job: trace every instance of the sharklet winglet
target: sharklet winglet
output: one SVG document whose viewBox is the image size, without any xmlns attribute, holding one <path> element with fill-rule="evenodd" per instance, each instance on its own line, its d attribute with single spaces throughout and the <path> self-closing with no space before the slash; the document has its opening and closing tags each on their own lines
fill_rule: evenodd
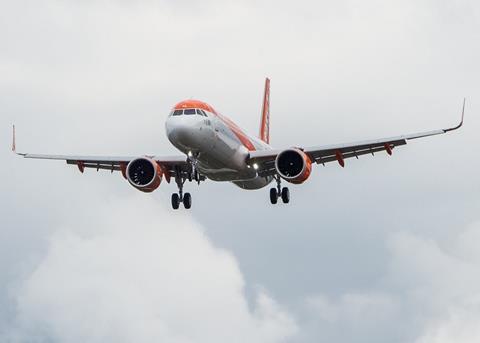
<svg viewBox="0 0 480 343">
<path fill-rule="evenodd" d="M 464 98 L 463 103 L 461 118 L 461 119 L 460 123 L 456 126 L 451 128 L 445 129 L 443 130 L 445 133 L 456 130 L 462 127 L 464 122 L 465 106 L 466 102 L 466 98 Z"/>
<path fill-rule="evenodd" d="M 26 154 L 24 153 L 18 153 L 16 149 L 16 131 L 14 123 L 12 126 L 12 146 L 11 148 L 13 153 L 14 153 L 21 156 L 26 156 Z"/>
</svg>

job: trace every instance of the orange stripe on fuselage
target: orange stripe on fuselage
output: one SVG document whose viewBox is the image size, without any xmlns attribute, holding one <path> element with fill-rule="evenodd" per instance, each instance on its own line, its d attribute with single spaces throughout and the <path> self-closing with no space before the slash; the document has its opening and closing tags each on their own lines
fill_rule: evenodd
<svg viewBox="0 0 480 343">
<path fill-rule="evenodd" d="M 250 151 L 255 151 L 256 149 L 255 147 L 247 135 L 232 121 L 228 118 L 218 113 L 215 113 L 220 120 L 233 132 L 245 147 Z"/>
<path fill-rule="evenodd" d="M 217 112 L 213 107 L 206 103 L 198 100 L 193 100 L 189 99 L 191 100 L 186 100 L 179 103 L 174 106 L 174 110 L 179 109 L 194 108 L 198 108 L 209 112 L 213 114 L 227 126 L 237 137 L 244 146 L 250 151 L 255 151 L 256 149 L 254 145 L 250 139 L 233 121 Z"/>
</svg>

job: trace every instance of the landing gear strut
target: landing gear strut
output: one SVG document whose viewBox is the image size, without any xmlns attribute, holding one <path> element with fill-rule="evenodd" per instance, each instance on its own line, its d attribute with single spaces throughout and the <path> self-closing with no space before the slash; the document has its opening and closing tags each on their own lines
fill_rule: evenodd
<svg viewBox="0 0 480 343">
<path fill-rule="evenodd" d="M 183 193 L 183 186 L 186 180 L 185 179 L 180 177 L 178 172 L 175 180 L 177 184 L 179 190 L 178 193 L 174 193 L 171 198 L 172 208 L 176 210 L 180 207 L 180 203 L 183 203 L 185 209 L 190 209 L 192 204 L 192 197 L 190 193 Z"/>
<path fill-rule="evenodd" d="M 277 175 L 276 174 L 275 179 L 277 183 L 277 187 L 275 188 L 271 188 L 270 191 L 270 200 L 272 204 L 276 204 L 280 196 L 284 204 L 289 203 L 290 199 L 290 193 L 288 187 L 281 187 L 281 178 Z"/>
<path fill-rule="evenodd" d="M 196 181 L 199 185 L 200 184 L 201 178 L 197 168 L 198 163 L 197 156 L 198 158 L 198 153 L 189 153 L 188 156 L 188 161 L 190 162 L 191 168 L 191 173 L 188 174 L 188 178 L 191 183 L 192 179 Z"/>
</svg>

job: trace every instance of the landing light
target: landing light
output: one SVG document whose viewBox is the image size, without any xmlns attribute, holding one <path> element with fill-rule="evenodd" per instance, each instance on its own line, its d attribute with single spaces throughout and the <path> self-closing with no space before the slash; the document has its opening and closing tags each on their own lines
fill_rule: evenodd
<svg viewBox="0 0 480 343">
<path fill-rule="evenodd" d="M 192 157 L 193 155 L 191 151 L 188 152 L 188 157 Z"/>
<path fill-rule="evenodd" d="M 257 163 L 254 163 L 253 166 L 254 169 L 257 170 L 258 170 L 259 167 Z"/>
</svg>

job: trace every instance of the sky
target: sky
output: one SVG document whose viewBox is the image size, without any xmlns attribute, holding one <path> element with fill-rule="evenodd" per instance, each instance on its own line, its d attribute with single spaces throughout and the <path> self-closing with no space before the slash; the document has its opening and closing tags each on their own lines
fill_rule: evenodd
<svg viewBox="0 0 480 343">
<path fill-rule="evenodd" d="M 478 152 L 480 53 L 480 4 L 472 0 L 333 1 L 177 1 L 135 0 L 62 1 L 0 0 L 0 178 L 0 342 L 172 342 L 176 343 L 231 342 L 322 342 L 467 343 L 480 341 L 480 193 Z M 16 123 L 18 151 L 37 153 L 109 155 L 177 154 L 165 136 L 164 121 L 175 102 L 194 97 L 208 102 L 253 135 L 258 133 L 264 77 L 271 77 L 271 144 L 277 148 L 330 144 L 386 137 L 453 126 L 459 121 L 463 97 L 467 98 L 465 126 L 454 133 L 410 142 L 392 153 L 347 160 L 343 169 L 334 163 L 317 167 L 304 185 L 290 185 L 291 204 L 271 206 L 267 189 L 245 192 L 231 184 L 210 182 L 185 186 L 194 197 L 191 211 L 171 211 L 170 198 L 176 186 L 164 184 L 153 194 L 140 194 L 117 174 L 88 170 L 83 174 L 61 162 L 24 160 L 10 153 L 12 123 Z"/>
</svg>

